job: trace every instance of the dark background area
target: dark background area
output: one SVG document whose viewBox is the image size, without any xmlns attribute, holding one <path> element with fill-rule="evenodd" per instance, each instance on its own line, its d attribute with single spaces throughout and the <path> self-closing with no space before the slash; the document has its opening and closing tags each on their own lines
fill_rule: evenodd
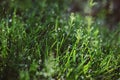
<svg viewBox="0 0 120 80">
<path fill-rule="evenodd" d="M 15 9 L 17 10 L 17 14 L 23 17 L 23 16 L 27 15 L 27 12 L 31 13 L 35 11 L 38 11 L 39 10 L 38 14 L 41 13 L 41 12 L 44 13 L 48 11 L 49 10 L 45 7 L 54 8 L 50 5 L 53 4 L 55 4 L 54 7 L 56 4 L 57 2 L 58 9 L 59 8 L 57 13 L 59 13 L 59 10 L 63 9 L 69 12 L 76 12 L 80 13 L 84 15 L 92 15 L 90 16 L 101 18 L 102 15 L 104 18 L 104 20 L 105 24 L 111 28 L 117 27 L 115 26 L 119 23 L 120 19 L 120 0 L 94 0 L 94 2 L 98 3 L 92 7 L 90 11 L 86 12 L 85 11 L 88 1 L 89 0 L 72 0 L 68 2 L 65 0 L 56 0 L 58 1 L 53 0 L 49 1 L 47 0 L 46 3 L 47 1 L 47 6 L 44 6 L 44 1 L 34 0 L 22 0 L 24 1 L 18 0 L 1 0 L 0 3 L 0 19 L 9 15 L 9 17 L 14 10 Z M 44 7 L 44 12 L 42 12 L 42 11 L 42 7 Z"/>
</svg>

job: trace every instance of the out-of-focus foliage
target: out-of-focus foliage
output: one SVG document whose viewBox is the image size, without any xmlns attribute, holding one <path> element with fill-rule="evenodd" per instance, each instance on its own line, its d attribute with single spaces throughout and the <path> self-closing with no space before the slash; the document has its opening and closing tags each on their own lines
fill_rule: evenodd
<svg viewBox="0 0 120 80">
<path fill-rule="evenodd" d="M 120 0 L 72 0 L 72 1 L 69 11 L 72 12 L 78 12 L 84 15 L 90 15 L 96 18 L 103 19 L 105 24 L 106 25 L 110 28 L 114 29 L 118 24 L 120 21 L 120 14 L 119 16 L 120 12 L 120 8 L 119 10 L 120 6 Z M 93 1 L 95 3 L 94 6 L 91 7 L 91 9 L 88 3 L 92 3 L 89 1 Z"/>
</svg>

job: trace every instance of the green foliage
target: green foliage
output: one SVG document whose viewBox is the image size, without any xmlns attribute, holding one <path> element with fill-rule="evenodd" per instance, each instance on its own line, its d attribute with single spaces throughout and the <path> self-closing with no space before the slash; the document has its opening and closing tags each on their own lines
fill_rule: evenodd
<svg viewBox="0 0 120 80">
<path fill-rule="evenodd" d="M 65 13 L 66 8 L 65 1 L 67 5 L 70 3 L 65 0 L 45 0 L 32 2 L 32 0 L 28 0 L 21 2 L 19 0 L 10 0 L 10 2 L 8 6 L 11 6 L 6 14 L 1 14 L 0 29 L 0 80 L 53 80 L 51 79 L 60 80 L 97 80 L 95 79 L 102 80 L 114 80 L 119 79 L 120 73 L 120 52 L 119 48 L 120 48 L 119 28 L 115 31 L 111 31 L 103 27 L 101 28 L 102 25 L 98 24 L 98 20 L 94 21 L 91 16 L 82 17 L 80 14 L 74 13 L 69 14 Z M 94 5 L 93 0 L 90 0 L 90 5 L 92 6 Z M 64 5 L 60 6 L 62 2 Z M 28 3 L 30 5 L 24 5 Z M 11 3 L 13 1 L 16 3 Z M 19 10 L 21 12 L 18 14 Z M 6 0 L 6 3 L 9 2 Z"/>
</svg>

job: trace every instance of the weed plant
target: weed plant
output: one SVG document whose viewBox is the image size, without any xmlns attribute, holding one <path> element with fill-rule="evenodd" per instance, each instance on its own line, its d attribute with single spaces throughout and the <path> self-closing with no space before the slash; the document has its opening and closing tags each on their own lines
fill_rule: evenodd
<svg viewBox="0 0 120 80">
<path fill-rule="evenodd" d="M 110 80 L 115 80 L 120 79 L 120 40 L 119 27 L 114 31 L 109 30 L 109 29 L 102 25 L 98 24 L 97 19 L 95 22 L 91 16 L 84 17 L 79 14 L 75 13 L 67 14 L 66 11 L 66 6 L 70 3 L 65 0 L 46 0 L 33 2 L 35 3 L 29 2 L 29 6 L 23 6 L 15 5 L 18 1 L 11 0 L 9 6 L 12 6 L 7 10 L 6 14 L 1 14 L 0 19 L 1 17 L 0 24 L 0 80 L 55 80 Z M 93 5 L 91 0 L 90 5 L 91 6 Z M 26 0 L 26 3 L 28 3 L 29 0 Z M 16 2 L 13 5 L 12 1 Z M 62 2 L 64 4 L 61 6 Z M 4 5 L 1 6 L 5 7 Z"/>
</svg>

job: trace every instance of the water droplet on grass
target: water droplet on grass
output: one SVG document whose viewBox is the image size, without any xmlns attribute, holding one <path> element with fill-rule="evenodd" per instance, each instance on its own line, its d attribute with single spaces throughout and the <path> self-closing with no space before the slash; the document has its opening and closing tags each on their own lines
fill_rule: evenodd
<svg viewBox="0 0 120 80">
<path fill-rule="evenodd" d="M 29 67 L 27 66 L 29 65 L 25 64 L 25 68 Z"/>
<path fill-rule="evenodd" d="M 62 29 L 58 28 L 58 32 L 59 31 Z"/>
<path fill-rule="evenodd" d="M 95 51 L 96 52 L 97 52 L 96 48 Z"/>
<path fill-rule="evenodd" d="M 10 24 L 12 21 L 12 19 L 9 19 Z"/>
<path fill-rule="evenodd" d="M 5 32 L 5 29 L 2 29 L 3 32 Z"/>
<path fill-rule="evenodd" d="M 38 26 L 38 23 L 35 23 L 36 26 Z"/>
</svg>

